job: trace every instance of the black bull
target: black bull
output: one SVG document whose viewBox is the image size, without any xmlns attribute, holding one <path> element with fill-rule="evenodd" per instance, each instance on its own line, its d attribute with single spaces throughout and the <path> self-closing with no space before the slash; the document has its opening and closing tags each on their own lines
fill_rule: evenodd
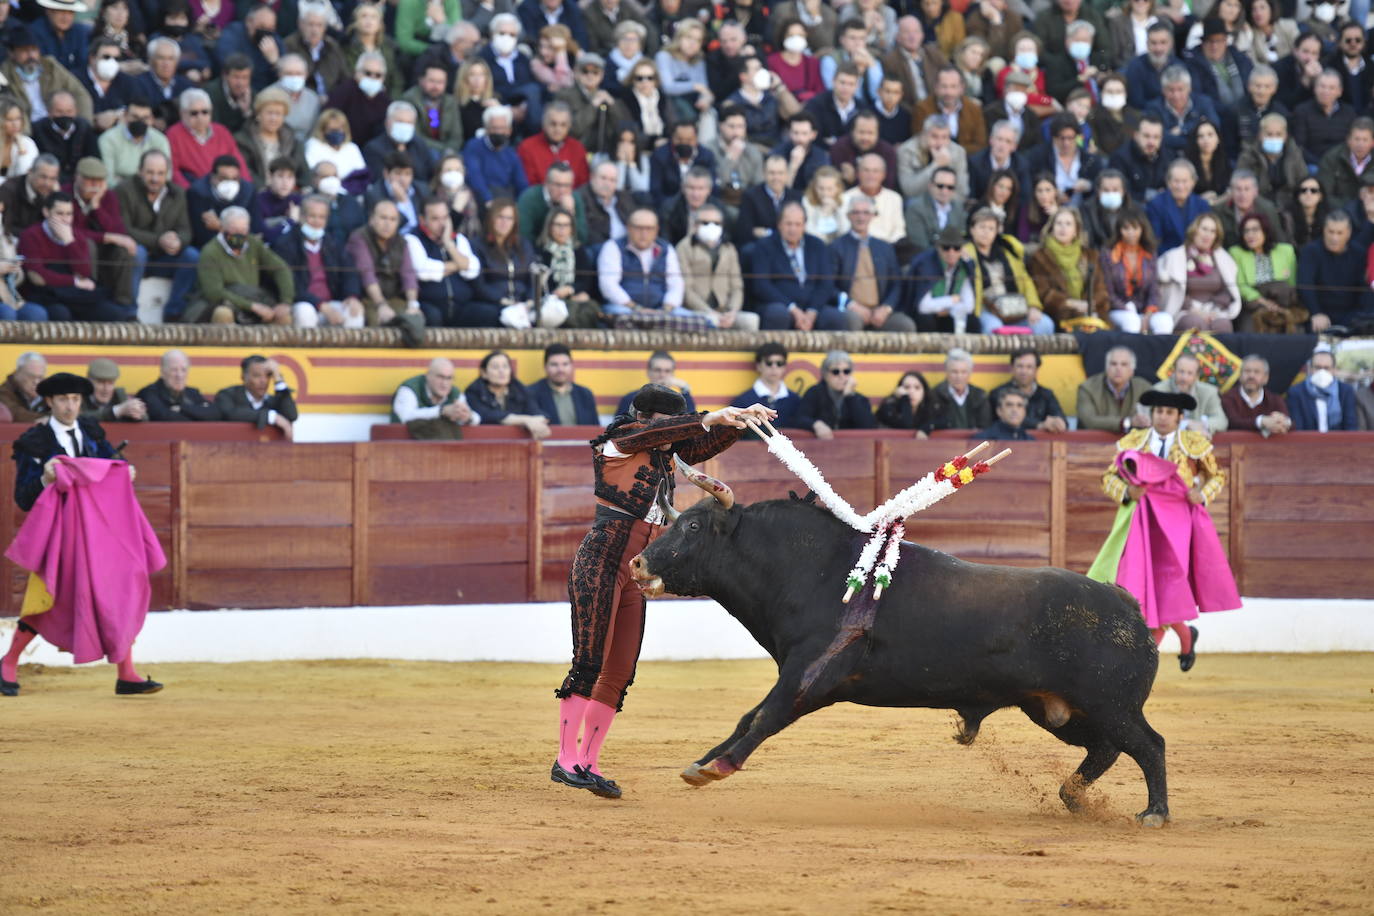
<svg viewBox="0 0 1374 916">
<path fill-rule="evenodd" d="M 734 773 L 763 741 L 807 713 L 841 701 L 880 707 L 950 708 L 963 717 L 958 741 L 972 743 L 985 716 L 1012 705 L 1065 743 L 1086 748 L 1086 757 L 1059 792 L 1069 810 L 1080 809 L 1084 791 L 1125 752 L 1141 766 L 1148 789 L 1148 806 L 1136 818 L 1155 827 L 1168 820 L 1164 740 L 1142 715 L 1158 666 L 1158 652 L 1133 598 L 1125 591 L 1059 568 L 1024 569 L 973 564 L 906 542 L 892 584 L 879 603 L 872 631 L 825 659 L 839 632 L 846 577 L 865 538 L 822 508 L 796 499 L 729 507 L 708 498 L 682 514 L 675 524 L 633 561 L 634 576 L 647 594 L 705 595 L 716 600 L 747 629 L 778 664 L 778 680 L 761 703 L 746 713 L 730 736 L 682 772 L 686 781 L 699 786 Z"/>
</svg>

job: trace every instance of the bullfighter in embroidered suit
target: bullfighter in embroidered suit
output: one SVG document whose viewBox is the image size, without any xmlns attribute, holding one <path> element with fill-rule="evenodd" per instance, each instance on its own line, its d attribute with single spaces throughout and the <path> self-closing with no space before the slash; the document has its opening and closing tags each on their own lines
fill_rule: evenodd
<svg viewBox="0 0 1374 916">
<path fill-rule="evenodd" d="M 1120 505 L 1113 529 L 1088 573 L 1089 578 L 1122 586 L 1135 597 L 1157 643 L 1161 642 L 1166 629 L 1173 629 L 1181 641 L 1180 666 L 1185 673 L 1193 667 L 1198 630 L 1187 623 L 1200 613 L 1240 608 L 1241 604 L 1232 572 L 1206 507 L 1225 488 L 1225 477 L 1215 460 L 1211 441 L 1200 431 L 1178 428 L 1183 411 L 1197 407 L 1192 395 L 1151 390 L 1142 395 L 1139 403 L 1151 408 L 1152 427 L 1133 430 L 1117 442 L 1118 455 L 1103 475 L 1103 491 Z"/>
<path fill-rule="evenodd" d="M 640 553 L 673 516 L 674 455 L 689 464 L 704 462 L 737 442 L 749 419 L 774 418 L 777 413 L 759 404 L 749 408 L 727 407 L 711 413 L 683 415 L 686 407 L 682 394 L 663 385 L 648 384 L 633 398 L 631 414 L 618 416 L 592 443 L 597 507 L 595 521 L 576 552 L 568 581 L 572 615 L 573 662 L 559 690 L 559 753 L 551 772 L 551 780 L 617 799 L 622 790 L 599 772 L 598 757 L 603 741 L 633 679 L 643 633 L 646 600 L 632 582 L 628 561 Z"/>
<path fill-rule="evenodd" d="M 70 373 L 58 373 L 43 380 L 36 389 L 52 414 L 27 430 L 14 444 L 16 471 L 15 500 L 28 515 L 5 556 L 31 572 L 19 624 L 8 653 L 0 661 L 0 696 L 18 696 L 17 669 L 21 651 L 38 635 L 83 663 L 105 658 L 118 666 L 116 695 L 152 694 L 163 685 L 139 676 L 132 659 L 132 644 L 142 627 L 148 609 L 150 573 L 165 565 L 165 556 L 132 490 L 133 469 L 112 449 L 99 423 L 79 415 L 84 399 L 94 392 L 90 380 Z"/>
</svg>

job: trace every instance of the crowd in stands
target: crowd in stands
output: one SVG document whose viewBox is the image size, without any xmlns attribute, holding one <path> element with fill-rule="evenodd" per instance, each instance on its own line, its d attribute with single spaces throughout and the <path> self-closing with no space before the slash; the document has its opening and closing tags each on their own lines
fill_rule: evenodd
<svg viewBox="0 0 1374 916">
<path fill-rule="evenodd" d="M 730 401 L 732 406 L 766 405 L 777 412 L 776 426 L 828 439 L 838 430 L 883 428 L 909 431 L 916 439 L 944 429 L 969 430 L 991 439 L 1032 440 L 1037 432 L 1060 433 L 1070 429 L 1097 430 L 1120 434 L 1149 425 L 1149 414 L 1138 401 L 1150 389 L 1193 396 L 1197 407 L 1184 414 L 1184 425 L 1210 435 L 1227 429 L 1256 431 L 1266 438 L 1294 431 L 1374 430 L 1374 389 L 1337 379 L 1335 357 L 1327 344 L 1318 344 L 1306 366 L 1305 378 L 1282 395 L 1269 390 L 1269 364 L 1261 355 L 1247 356 L 1241 365 L 1239 381 L 1222 396 L 1214 385 L 1200 379 L 1198 358 L 1186 352 L 1176 357 L 1169 377 L 1152 385 L 1138 374 L 1135 352 L 1121 345 L 1106 352 L 1104 371 L 1088 377 L 1078 388 L 1076 416 L 1067 416 L 1054 392 L 1038 383 L 1041 357 L 1033 348 L 1013 351 L 1008 364 L 1010 379 L 988 392 L 972 384 L 973 357 L 957 347 L 946 352 L 943 380 L 932 386 L 920 371 L 903 372 L 891 393 L 876 404 L 858 391 L 854 362 L 844 350 L 830 351 L 821 362 L 819 382 L 800 392 L 785 384 L 789 355 L 784 345 L 768 341 L 754 352 L 755 383 Z M 512 359 L 500 349 L 485 354 L 471 383 L 460 387 L 452 360 L 433 358 L 426 372 L 406 379 L 392 394 L 390 422 L 405 424 L 415 439 L 459 439 L 464 427 L 489 424 L 521 427 L 532 439 L 548 438 L 556 426 L 597 426 L 603 423 L 595 393 L 576 382 L 573 353 L 558 342 L 543 350 L 543 377 L 527 386 L 516 377 Z M 95 387 L 82 412 L 101 423 L 226 421 L 278 427 L 287 440 L 299 415 L 290 390 L 274 360 L 252 354 L 241 361 L 242 384 L 222 389 L 212 399 L 189 384 L 191 361 L 185 352 L 174 348 L 162 354 L 158 379 L 132 395 L 118 385 L 120 367 L 106 356 L 92 359 L 85 374 Z M 0 422 L 33 422 L 46 416 L 36 388 L 48 372 L 45 357 L 33 351 L 20 355 L 15 370 L 0 385 Z M 672 354 L 656 350 L 647 361 L 645 380 L 674 388 L 684 396 L 689 413 L 698 411 L 689 382 L 680 376 Z M 628 414 L 637 387 L 620 398 L 613 415 Z"/>
<path fill-rule="evenodd" d="M 1276 332 L 1374 327 L 1374 72 L 1361 5 L 1222 0 L 1204 6 L 1148 0 L 648 0 L 334 0 L 28 0 L 0 5 L 0 319 L 136 321 L 145 278 L 163 278 L 163 321 L 359 327 L 396 324 L 412 341 L 423 326 L 732 328 L 1037 333 L 1093 327 L 1162 334 L 1190 328 Z"/>
<path fill-rule="evenodd" d="M 736 408 L 762 404 L 778 412 L 777 427 L 809 431 L 819 439 L 830 439 L 841 429 L 899 429 L 921 439 L 940 429 L 973 430 L 985 438 L 1031 440 L 1036 432 L 1061 433 L 1071 428 L 1122 434 L 1150 424 L 1150 413 L 1139 404 L 1141 394 L 1152 389 L 1191 395 L 1198 405 L 1183 416 L 1186 426 L 1209 435 L 1228 429 L 1254 430 L 1266 438 L 1291 432 L 1374 429 L 1374 389 L 1352 386 L 1334 377 L 1335 359 L 1329 346 L 1319 343 L 1307 365 L 1307 378 L 1281 395 L 1268 390 L 1269 364 L 1262 356 L 1250 355 L 1241 366 L 1240 381 L 1223 395 L 1199 377 L 1199 361 L 1191 354 L 1180 354 L 1169 377 L 1153 385 L 1136 374 L 1136 355 L 1126 346 L 1107 351 L 1105 370 L 1089 377 L 1078 387 L 1077 417 L 1067 417 L 1053 391 L 1038 384 L 1041 356 L 1029 348 L 1010 354 L 1010 379 L 988 392 L 970 383 L 974 357 L 956 347 L 945 354 L 945 378 L 933 387 L 918 371 L 903 372 L 894 390 L 874 408 L 870 399 L 858 392 L 853 360 L 842 350 L 830 351 L 820 365 L 821 380 L 800 393 L 786 386 L 788 349 L 770 341 L 754 351 L 755 383 L 729 403 Z M 436 358 L 425 373 L 405 380 L 392 397 L 391 422 L 406 424 L 415 438 L 460 439 L 462 426 L 490 423 L 524 427 L 535 438 L 548 437 L 552 427 L 600 425 L 594 392 L 576 382 L 572 352 L 562 343 L 544 349 L 544 377 L 527 386 L 513 375 L 510 357 L 496 349 L 482 359 L 477 377 L 462 391 L 454 382 L 453 362 Z M 679 376 L 673 355 L 661 350 L 648 357 L 647 380 L 680 390 L 690 411 L 696 411 L 690 384 Z M 636 390 L 621 398 L 614 414 L 627 414 Z"/>
</svg>

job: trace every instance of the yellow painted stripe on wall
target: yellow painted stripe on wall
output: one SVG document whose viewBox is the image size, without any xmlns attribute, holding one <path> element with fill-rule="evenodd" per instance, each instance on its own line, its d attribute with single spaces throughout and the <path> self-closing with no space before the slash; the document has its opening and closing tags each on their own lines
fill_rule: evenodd
<svg viewBox="0 0 1374 916">
<path fill-rule="evenodd" d="M 303 413 L 388 413 L 391 396 L 404 379 L 424 371 L 430 359 L 441 355 L 455 361 L 457 384 L 464 387 L 477 377 L 478 365 L 486 350 L 295 349 L 260 351 L 278 361 Z M 751 351 L 678 351 L 676 373 L 689 384 L 698 406 L 706 410 L 722 406 L 755 382 Z M 610 413 L 622 396 L 645 382 L 645 367 L 651 351 L 615 351 L 575 350 L 576 380 L 596 393 L 601 413 Z M 163 347 L 59 345 L 41 350 L 53 371 L 83 372 L 91 359 L 102 356 L 115 360 L 121 367 L 120 385 L 131 393 L 156 380 Z M 858 392 L 877 399 L 891 393 L 904 370 L 922 371 L 932 386 L 943 379 L 943 353 L 926 354 L 854 354 Z M 206 347 L 187 349 L 192 362 L 190 384 L 210 396 L 220 389 L 240 382 L 239 362 L 247 353 L 240 348 Z M 1067 413 L 1074 413 L 1077 387 L 1085 378 L 1078 355 L 1045 355 L 1039 382 L 1054 391 Z M 787 382 L 796 391 L 817 383 L 824 353 L 790 353 Z M 973 383 L 988 390 L 1008 379 L 1006 355 L 975 355 Z M 517 377 L 527 384 L 542 378 L 542 350 L 511 350 Z M 7 375 L 26 346 L 0 343 L 0 365 Z"/>
</svg>

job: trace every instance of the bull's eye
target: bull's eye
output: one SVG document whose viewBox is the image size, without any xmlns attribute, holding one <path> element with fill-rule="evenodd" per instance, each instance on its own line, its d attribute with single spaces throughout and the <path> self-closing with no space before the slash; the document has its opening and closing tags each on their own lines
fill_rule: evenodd
<svg viewBox="0 0 1374 916">
<path fill-rule="evenodd" d="M 688 530 L 694 532 L 699 530 L 700 526 L 699 522 L 693 519 L 688 525 Z"/>
</svg>

